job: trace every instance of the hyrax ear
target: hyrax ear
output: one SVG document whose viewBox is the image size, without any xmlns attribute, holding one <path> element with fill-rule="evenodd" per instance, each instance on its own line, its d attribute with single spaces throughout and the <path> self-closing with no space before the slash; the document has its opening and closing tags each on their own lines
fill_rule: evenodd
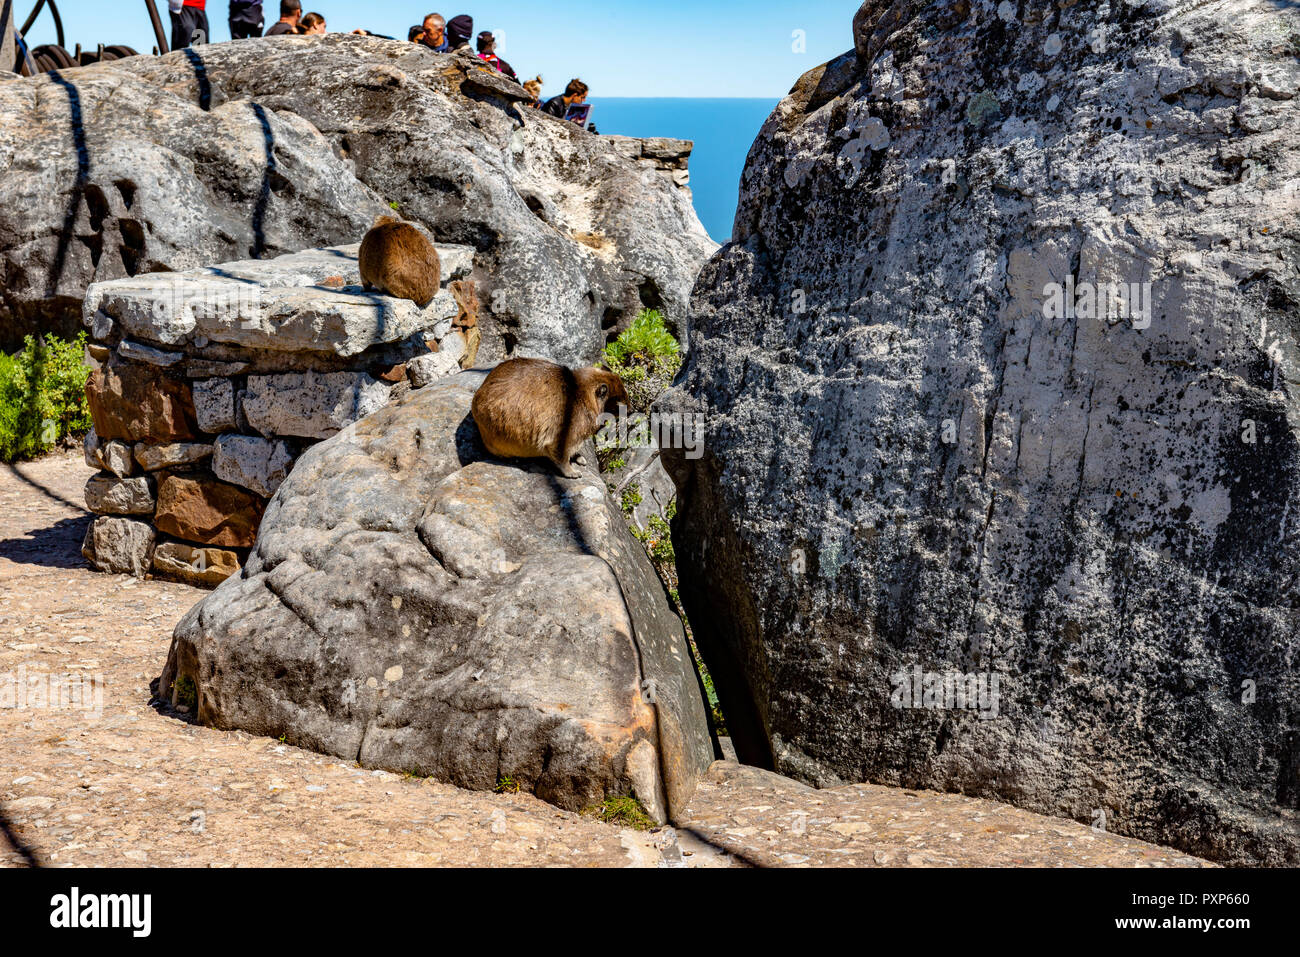
<svg viewBox="0 0 1300 957">
<path fill-rule="evenodd" d="M 609 386 L 605 383 L 601 383 L 597 385 L 595 392 L 597 398 L 603 401 L 609 396 Z"/>
</svg>

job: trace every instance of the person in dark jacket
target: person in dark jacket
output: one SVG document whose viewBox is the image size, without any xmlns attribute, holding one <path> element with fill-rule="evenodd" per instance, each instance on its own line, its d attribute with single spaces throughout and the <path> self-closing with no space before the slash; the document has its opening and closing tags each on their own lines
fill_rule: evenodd
<svg viewBox="0 0 1300 957">
<path fill-rule="evenodd" d="M 170 4 L 170 16 L 172 28 L 172 50 L 180 50 L 195 44 L 204 44 L 209 42 L 210 38 L 209 22 L 205 11 L 206 0 L 184 0 L 178 11 L 175 3 Z"/>
<path fill-rule="evenodd" d="M 229 7 L 229 24 L 232 40 L 261 37 L 264 23 L 262 0 L 231 0 Z"/>
<path fill-rule="evenodd" d="M 302 16 L 302 9 L 300 0 L 281 0 L 280 7 L 280 18 L 267 32 L 266 36 L 297 35 Z"/>
<path fill-rule="evenodd" d="M 589 89 L 587 85 L 579 79 L 575 78 L 571 80 L 567 86 L 564 94 L 555 97 L 547 101 L 542 108 L 544 112 L 562 119 L 566 117 L 569 106 L 585 102 Z"/>
<path fill-rule="evenodd" d="M 508 63 L 495 54 L 495 37 L 490 31 L 482 31 L 477 38 L 477 46 L 479 57 L 492 65 L 500 72 L 516 82 L 520 82 L 515 72 Z"/>
<path fill-rule="evenodd" d="M 469 47 L 470 40 L 473 35 L 473 18 L 469 15 L 458 15 L 447 22 L 446 30 L 449 47 L 448 52 L 456 52 Z"/>
</svg>

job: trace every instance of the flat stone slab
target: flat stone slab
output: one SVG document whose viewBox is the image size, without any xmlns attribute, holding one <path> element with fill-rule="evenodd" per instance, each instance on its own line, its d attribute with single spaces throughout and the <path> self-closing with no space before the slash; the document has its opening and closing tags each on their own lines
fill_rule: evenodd
<svg viewBox="0 0 1300 957">
<path fill-rule="evenodd" d="M 398 342 L 414 334 L 431 332 L 457 315 L 457 306 L 445 283 L 470 273 L 474 250 L 465 246 L 438 246 L 445 287 L 427 308 L 362 289 L 358 263 L 359 244 L 304 251 L 270 260 L 243 261 L 176 273 L 158 273 L 98 283 L 89 288 L 83 308 L 83 322 L 98 340 L 110 336 L 115 325 L 122 334 L 190 352 L 203 350 L 210 342 L 281 352 L 331 353 L 343 357 L 355 356 L 374 346 Z M 156 364 L 179 362 L 182 355 L 132 344 L 132 348 Z"/>
</svg>

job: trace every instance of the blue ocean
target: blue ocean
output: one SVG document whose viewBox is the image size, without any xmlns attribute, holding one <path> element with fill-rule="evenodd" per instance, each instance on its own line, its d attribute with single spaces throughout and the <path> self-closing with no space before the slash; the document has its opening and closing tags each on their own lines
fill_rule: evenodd
<svg viewBox="0 0 1300 957">
<path fill-rule="evenodd" d="M 600 133 L 643 137 L 658 136 L 693 140 L 696 145 L 689 162 L 691 188 L 697 213 L 710 236 L 720 244 L 730 238 L 736 208 L 740 178 L 746 156 L 761 127 L 777 104 L 777 99 L 675 98 L 619 98 L 593 97 L 591 120 Z"/>
</svg>

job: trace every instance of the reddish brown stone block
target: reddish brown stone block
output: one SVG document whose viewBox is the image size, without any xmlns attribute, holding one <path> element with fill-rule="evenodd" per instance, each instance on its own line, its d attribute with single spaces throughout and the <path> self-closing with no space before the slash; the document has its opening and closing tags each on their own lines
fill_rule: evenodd
<svg viewBox="0 0 1300 957">
<path fill-rule="evenodd" d="M 190 387 L 187 382 L 171 377 L 154 367 L 135 363 L 111 362 L 94 370 L 87 381 L 86 394 L 96 433 L 104 440 L 121 439 L 158 444 L 197 438 L 198 430 Z"/>
<path fill-rule="evenodd" d="M 211 478 L 175 475 L 165 479 L 159 487 L 155 524 L 160 532 L 191 542 L 225 547 L 248 548 L 254 544 L 265 504 L 261 498 L 242 488 Z"/>
</svg>

